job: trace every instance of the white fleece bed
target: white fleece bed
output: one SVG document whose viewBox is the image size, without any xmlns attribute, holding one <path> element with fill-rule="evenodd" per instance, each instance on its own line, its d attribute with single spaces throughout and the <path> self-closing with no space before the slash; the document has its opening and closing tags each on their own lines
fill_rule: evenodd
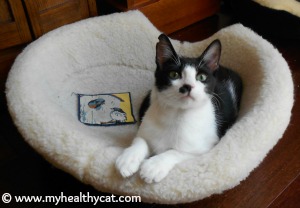
<svg viewBox="0 0 300 208">
<path fill-rule="evenodd" d="M 129 145 L 137 130 L 138 124 L 105 127 L 85 125 L 78 121 L 76 93 L 87 94 L 131 92 L 133 114 L 137 119 L 139 107 L 145 94 L 153 85 L 153 72 L 155 68 L 155 47 L 160 33 L 141 12 L 134 11 L 93 18 L 62 27 L 45 35 L 28 46 L 17 58 L 10 72 L 6 85 L 6 92 L 9 110 L 15 123 L 25 140 L 38 152 L 55 166 L 69 173 L 84 183 L 89 184 L 101 191 L 124 195 L 140 195 L 145 202 L 174 204 L 195 201 L 237 186 L 243 180 L 257 167 L 282 136 L 289 123 L 293 101 L 293 84 L 289 68 L 282 56 L 272 45 L 249 29 L 239 24 L 223 29 L 206 40 L 194 43 L 171 41 L 178 53 L 187 56 L 199 56 L 212 40 L 219 38 L 222 44 L 221 64 L 238 71 L 244 81 L 244 91 L 241 106 L 241 112 L 237 122 L 211 151 L 195 160 L 191 160 L 176 166 L 164 180 L 159 183 L 147 184 L 141 180 L 137 174 L 127 180 L 121 177 L 114 166 L 115 160 L 124 148 Z"/>
</svg>

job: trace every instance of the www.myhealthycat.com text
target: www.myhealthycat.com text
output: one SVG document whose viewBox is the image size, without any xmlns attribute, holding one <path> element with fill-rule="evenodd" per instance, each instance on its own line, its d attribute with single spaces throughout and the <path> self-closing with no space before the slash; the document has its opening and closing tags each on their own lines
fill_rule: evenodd
<svg viewBox="0 0 300 208">
<path fill-rule="evenodd" d="M 89 192 L 84 193 L 80 192 L 77 196 L 68 196 L 61 192 L 60 195 L 46 196 L 27 196 L 13 195 L 9 193 L 6 193 L 2 194 L 2 203 L 6 204 L 13 203 L 52 203 L 56 205 L 60 203 L 89 203 L 95 205 L 102 203 L 118 203 L 116 202 L 122 203 L 137 202 L 141 202 L 141 196 L 116 196 L 112 194 L 113 195 L 103 196 L 96 196 L 92 195 L 91 196 Z"/>
</svg>

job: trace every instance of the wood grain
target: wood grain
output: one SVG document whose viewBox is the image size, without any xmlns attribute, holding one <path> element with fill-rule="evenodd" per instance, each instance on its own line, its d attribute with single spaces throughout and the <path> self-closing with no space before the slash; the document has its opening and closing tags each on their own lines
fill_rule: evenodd
<svg viewBox="0 0 300 208">
<path fill-rule="evenodd" d="M 7 0 L 4 0 L 0 1 L 0 22 L 1 24 L 9 22 L 12 22 L 13 21 L 13 17 L 11 11 L 9 7 L 9 4 Z"/>
<path fill-rule="evenodd" d="M 82 19 L 90 17 L 89 10 L 89 6 L 96 6 L 93 4 L 88 4 L 88 0 L 46 0 L 48 1 L 41 0 L 35 1 L 37 0 L 25 0 L 25 4 L 28 11 L 29 17 L 31 22 L 35 37 L 39 37 L 47 32 L 63 25 L 75 22 Z M 95 15 L 94 7 L 92 11 Z"/>
<path fill-rule="evenodd" d="M 116 9 L 124 12 L 129 10 L 138 9 L 144 6 L 160 1 L 161 0 L 105 0 L 106 2 L 116 8 Z"/>
<path fill-rule="evenodd" d="M 89 12 L 89 16 L 93 17 L 98 15 L 97 6 L 96 0 L 88 0 Z"/>
<path fill-rule="evenodd" d="M 127 8 L 129 9 L 133 9 L 141 7 L 147 5 L 154 3 L 160 0 L 127 0 Z"/>
<path fill-rule="evenodd" d="M 282 193 L 269 207 L 270 208 L 292 208 L 299 207 L 300 203 L 300 176 L 299 174 L 298 176 Z"/>
<path fill-rule="evenodd" d="M 189 2 L 183 1 L 166 0 L 162 0 L 157 2 L 143 7 L 138 10 L 144 13 L 155 26 L 160 30 L 167 34 L 169 34 L 173 32 L 183 28 L 205 18 L 214 14 L 219 10 L 219 6 L 220 2 L 219 0 L 201 0 L 203 1 L 195 0 L 189 0 Z"/>
<path fill-rule="evenodd" d="M 2 49 L 21 44 L 26 43 L 32 40 L 29 28 L 23 7 L 22 6 L 22 2 L 20 1 L 14 0 L 4 1 L 2 0 L 0 6 L 1 21 L 0 28 L 0 49 Z"/>
<path fill-rule="evenodd" d="M 137 9 L 144 13 L 155 26 L 161 31 L 168 34 L 183 28 L 207 17 L 211 16 L 219 10 L 220 6 L 220 0 L 191 0 L 187 1 L 177 0 L 106 0 L 109 4 L 116 8 L 122 11 L 127 11 L 133 9 Z"/>
</svg>

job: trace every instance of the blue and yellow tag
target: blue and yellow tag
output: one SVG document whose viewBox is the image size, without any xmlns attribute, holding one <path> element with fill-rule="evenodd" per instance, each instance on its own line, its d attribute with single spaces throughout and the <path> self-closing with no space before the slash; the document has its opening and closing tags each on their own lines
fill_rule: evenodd
<svg viewBox="0 0 300 208">
<path fill-rule="evenodd" d="M 117 125 L 132 124 L 136 123 L 132 110 L 131 97 L 129 91 L 124 93 L 100 94 L 92 95 L 78 94 L 78 113 L 79 121 L 85 124 L 89 125 L 112 126 Z"/>
</svg>

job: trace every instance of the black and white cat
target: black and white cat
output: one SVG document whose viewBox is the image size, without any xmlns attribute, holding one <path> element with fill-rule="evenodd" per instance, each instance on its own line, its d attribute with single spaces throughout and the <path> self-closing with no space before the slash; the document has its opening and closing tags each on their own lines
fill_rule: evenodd
<svg viewBox="0 0 300 208">
<path fill-rule="evenodd" d="M 221 52 L 221 44 L 219 40 L 213 41 L 207 48 L 199 58 L 192 58 L 180 57 L 175 51 L 170 41 L 166 35 L 162 34 L 159 38 L 156 48 L 156 60 L 157 68 L 155 74 L 155 85 L 149 95 L 145 98 L 140 111 L 140 115 L 142 122 L 136 136 L 131 145 L 116 159 L 116 167 L 123 177 L 128 177 L 136 173 L 140 168 L 140 175 L 147 183 L 158 182 L 162 180 L 176 164 L 207 152 L 215 146 L 219 140 L 233 124 L 237 118 L 241 99 L 242 89 L 242 81 L 238 74 L 231 70 L 223 67 L 219 65 L 219 61 Z"/>
</svg>

